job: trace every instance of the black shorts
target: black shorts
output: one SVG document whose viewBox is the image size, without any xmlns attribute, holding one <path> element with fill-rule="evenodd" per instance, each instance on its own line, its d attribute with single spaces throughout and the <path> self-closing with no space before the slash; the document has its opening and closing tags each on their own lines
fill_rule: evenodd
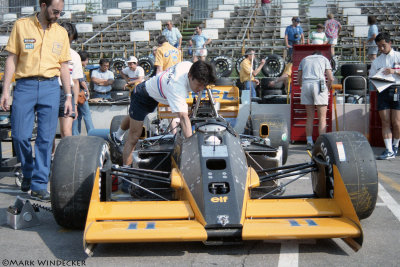
<svg viewBox="0 0 400 267">
<path fill-rule="evenodd" d="M 396 110 L 400 110 L 400 98 L 399 100 L 400 94 L 400 85 L 395 85 L 397 86 L 392 86 L 377 94 L 377 109 L 378 111 L 390 109 Z M 394 101 L 395 90 L 397 87 L 397 93 L 398 95 L 397 100 L 399 101 Z"/>
<path fill-rule="evenodd" d="M 138 85 L 136 87 L 135 91 L 132 92 L 131 97 L 131 101 L 129 110 L 129 114 L 131 118 L 137 121 L 143 121 L 147 114 L 153 112 L 158 105 L 158 102 L 148 95 L 144 81 Z"/>
<path fill-rule="evenodd" d="M 58 117 L 60 118 L 64 117 L 64 113 L 65 105 L 66 98 L 65 93 L 62 87 L 60 89 L 60 99 L 59 112 Z M 71 104 L 72 102 L 72 115 L 71 113 L 70 117 L 75 118 L 76 114 L 75 113 L 74 96 L 72 94 Z"/>
</svg>

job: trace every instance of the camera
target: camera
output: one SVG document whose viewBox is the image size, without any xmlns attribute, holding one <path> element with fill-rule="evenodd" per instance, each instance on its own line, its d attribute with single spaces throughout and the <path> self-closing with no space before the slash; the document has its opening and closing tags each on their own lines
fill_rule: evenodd
<svg viewBox="0 0 400 267">
<path fill-rule="evenodd" d="M 294 34 L 294 38 L 297 39 L 299 38 L 299 34 L 295 33 L 297 34 Z"/>
</svg>

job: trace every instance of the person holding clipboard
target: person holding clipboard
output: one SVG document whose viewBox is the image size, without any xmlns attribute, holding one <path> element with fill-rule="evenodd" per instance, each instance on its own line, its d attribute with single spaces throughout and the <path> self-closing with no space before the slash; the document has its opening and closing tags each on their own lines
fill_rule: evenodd
<svg viewBox="0 0 400 267">
<path fill-rule="evenodd" d="M 398 151 L 400 136 L 400 103 L 399 99 L 400 93 L 400 52 L 394 51 L 392 48 L 392 42 L 388 33 L 384 32 L 377 35 L 375 41 L 381 54 L 372 63 L 369 76 L 372 82 L 377 88 L 378 92 L 377 97 L 377 109 L 378 109 L 382 124 L 382 134 L 386 149 L 377 159 L 380 160 L 394 159 Z M 383 80 L 384 85 L 379 88 L 374 80 L 379 80 L 380 84 Z"/>
</svg>

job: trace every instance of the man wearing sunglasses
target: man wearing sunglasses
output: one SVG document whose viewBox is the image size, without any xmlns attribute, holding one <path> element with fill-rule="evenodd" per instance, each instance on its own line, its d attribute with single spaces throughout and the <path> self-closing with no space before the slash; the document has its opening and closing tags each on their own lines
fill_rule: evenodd
<svg viewBox="0 0 400 267">
<path fill-rule="evenodd" d="M 64 0 L 40 0 L 40 12 L 30 17 L 22 18 L 16 21 L 13 28 L 7 45 L 5 49 L 8 53 L 5 66 L 4 88 L 0 103 L 2 110 L 9 110 L 10 100 L 9 90 L 13 74 L 15 73 L 16 83 L 13 96 L 11 125 L 14 149 L 21 164 L 23 176 L 21 189 L 24 193 L 30 190 L 32 198 L 45 201 L 50 201 L 50 195 L 47 190 L 48 179 L 50 168 L 52 144 L 56 132 L 60 95 L 60 86 L 57 78 L 61 77 L 62 85 L 66 98 L 64 112 L 68 117 L 72 111 L 70 73 L 67 61 L 71 60 L 69 39 L 66 30 L 55 22 L 61 15 L 64 5 Z M 32 154 L 32 147 L 30 142 L 36 112 L 37 119 L 37 135 L 35 143 L 35 159 Z"/>
</svg>

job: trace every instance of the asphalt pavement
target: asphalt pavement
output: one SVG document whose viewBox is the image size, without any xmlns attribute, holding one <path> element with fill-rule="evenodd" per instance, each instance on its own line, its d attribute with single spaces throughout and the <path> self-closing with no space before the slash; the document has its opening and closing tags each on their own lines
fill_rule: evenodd
<svg viewBox="0 0 400 267">
<path fill-rule="evenodd" d="M 363 247 L 356 253 L 340 239 L 309 240 L 301 241 L 266 241 L 246 242 L 237 245 L 207 246 L 200 242 L 186 243 L 148 243 L 126 244 L 102 244 L 96 247 L 93 257 L 88 257 L 83 251 L 83 231 L 70 231 L 58 226 L 50 212 L 42 210 L 37 214 L 41 225 L 30 228 L 19 230 L 13 230 L 6 224 L 7 208 L 15 202 L 16 196 L 29 197 L 27 193 L 22 193 L 15 184 L 14 173 L 0 173 L 0 266 L 231 266 L 386 266 L 399 266 L 400 238 L 400 156 L 394 160 L 384 161 L 377 161 L 379 176 L 379 196 L 376 208 L 371 216 L 361 222 L 364 234 Z M 300 163 L 310 161 L 303 144 L 290 145 L 288 164 Z M 310 176 L 307 176 L 288 186 L 287 192 L 309 192 L 311 188 Z M 379 155 L 383 148 L 374 148 L 375 155 Z"/>
</svg>

